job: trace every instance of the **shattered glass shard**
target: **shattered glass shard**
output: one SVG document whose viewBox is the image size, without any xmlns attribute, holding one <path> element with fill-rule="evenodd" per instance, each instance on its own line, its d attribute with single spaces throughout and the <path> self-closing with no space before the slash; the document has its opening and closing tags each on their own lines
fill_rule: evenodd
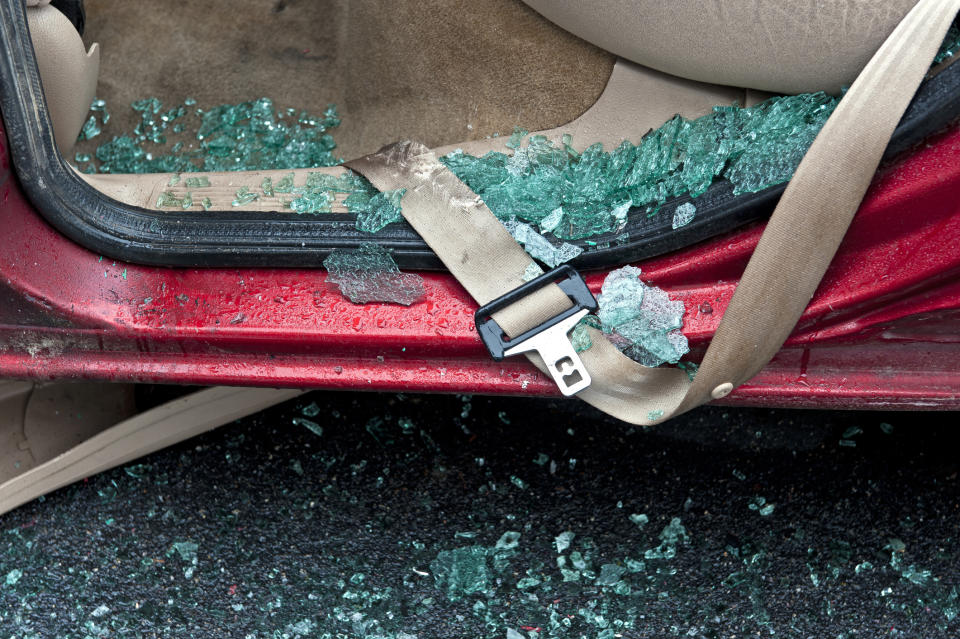
<svg viewBox="0 0 960 639">
<path fill-rule="evenodd" d="M 288 206 L 294 211 L 301 214 L 310 213 L 322 213 L 331 211 L 331 206 L 334 201 L 334 197 L 331 192 L 324 190 L 318 190 L 303 193 L 297 198 L 289 202 Z"/>
<path fill-rule="evenodd" d="M 529 130 L 519 127 L 515 127 L 508 141 L 505 143 L 508 148 L 515 149 L 519 148 L 522 142 L 523 138 L 529 134 Z"/>
<path fill-rule="evenodd" d="M 323 427 L 311 419 L 302 418 L 298 417 L 293 419 L 292 422 L 296 425 L 302 425 L 316 435 L 321 437 L 323 434 Z M 303 414 L 307 414 L 305 410 Z"/>
<path fill-rule="evenodd" d="M 294 186 L 294 178 L 295 174 L 291 172 L 286 175 L 276 183 L 273 189 L 276 193 L 291 193 Z"/>
<path fill-rule="evenodd" d="M 185 561 L 191 562 L 197 559 L 198 544 L 193 542 L 185 541 L 183 542 L 175 542 L 171 547 L 167 555 L 177 554 Z"/>
<path fill-rule="evenodd" d="M 604 586 L 615 586 L 620 580 L 620 579 L 627 571 L 626 567 L 615 564 L 603 564 L 600 569 L 600 573 L 595 582 L 597 585 Z"/>
<path fill-rule="evenodd" d="M 472 546 L 439 552 L 436 558 L 430 565 L 435 580 L 435 584 L 438 589 L 445 591 L 450 600 L 456 600 L 465 595 L 485 592 L 489 586 L 490 575 L 487 560 L 487 548 L 480 546 Z"/>
<path fill-rule="evenodd" d="M 737 193 L 754 191 L 787 181 L 839 100 L 821 93 L 772 98 L 753 107 L 718 107 L 711 113 L 692 121 L 677 116 L 636 143 L 626 141 L 608 153 L 598 143 L 577 154 L 568 137 L 557 146 L 542 135 L 533 135 L 522 145 L 526 132 L 518 129 L 506 144 L 514 154 L 491 152 L 478 158 L 458 150 L 440 159 L 462 180 L 475 191 L 502 222 L 513 218 L 565 239 L 580 239 L 601 233 L 616 232 L 624 225 L 630 207 L 644 208 L 654 215 L 668 199 L 684 194 L 699 196 L 719 177 L 732 181 Z M 684 209 L 677 221 L 688 223 L 689 209 Z"/>
<path fill-rule="evenodd" d="M 606 332 L 612 332 L 613 328 L 630 321 L 638 315 L 640 305 L 643 299 L 646 287 L 640 280 L 641 270 L 635 267 L 627 266 L 620 269 L 610 272 L 605 279 L 600 294 L 597 298 L 599 309 L 597 314 Z"/>
<path fill-rule="evenodd" d="M 689 537 L 680 517 L 674 517 L 667 526 L 665 526 L 660 535 L 660 538 L 663 543 L 674 545 L 678 543 L 689 543 Z"/>
<path fill-rule="evenodd" d="M 84 124 L 79 135 L 78 140 L 80 141 L 92 139 L 101 133 L 101 129 L 96 120 L 95 116 L 91 115 Z"/>
<path fill-rule="evenodd" d="M 519 544 L 519 540 L 521 536 L 521 532 L 509 531 L 503 534 L 497 542 L 495 546 L 496 550 L 511 550 L 516 548 Z"/>
<path fill-rule="evenodd" d="M 582 323 L 578 323 L 571 332 L 570 339 L 572 345 L 577 353 L 581 353 L 591 348 L 593 344 L 589 332 Z"/>
<path fill-rule="evenodd" d="M 157 98 L 148 98 L 133 102 L 131 107 L 140 114 L 140 121 L 131 134 L 118 136 L 97 148 L 96 155 L 101 163 L 95 170 L 102 173 L 140 173 L 255 170 L 324 167 L 339 164 L 341 160 L 332 154 L 336 144 L 327 131 L 339 125 L 340 120 L 333 105 L 327 108 L 322 117 L 313 117 L 306 114 L 295 122 L 286 122 L 277 112 L 272 101 L 266 98 L 235 104 L 223 104 L 207 110 L 192 110 L 195 101 L 188 99 L 182 104 L 166 110 Z M 167 132 L 178 134 L 185 132 L 195 140 L 186 147 L 180 141 L 170 149 L 145 150 L 144 145 L 167 145 Z M 85 126 L 80 139 L 88 139 L 100 132 L 93 114 Z M 91 108 L 94 113 L 102 113 L 101 123 L 105 125 L 109 119 L 103 100 L 95 100 Z"/>
<path fill-rule="evenodd" d="M 609 273 L 597 298 L 599 306 L 598 317 L 602 323 L 603 331 L 611 335 L 611 341 L 630 358 L 645 366 L 652 367 L 665 363 L 676 363 L 689 349 L 686 338 L 681 331 L 685 310 L 682 301 L 671 300 L 666 292 L 659 288 L 647 286 L 639 279 L 641 272 L 637 267 L 627 266 Z"/>
<path fill-rule="evenodd" d="M 558 535 L 554 540 L 557 553 L 560 554 L 564 553 L 570 546 L 576 535 L 569 530 Z"/>
<path fill-rule="evenodd" d="M 944 41 L 934 60 L 934 64 L 938 64 L 947 60 L 960 51 L 960 28 L 955 24 L 950 28 Z"/>
<path fill-rule="evenodd" d="M 600 321 L 595 315 L 587 315 L 577 324 L 571 332 L 570 337 L 571 343 L 578 354 L 591 348 L 593 344 L 588 327 L 601 330 L 602 326 Z"/>
<path fill-rule="evenodd" d="M 243 186 L 236 192 L 236 196 L 232 203 L 232 206 L 236 207 L 249 204 L 261 197 L 258 193 L 251 192 L 247 186 Z"/>
<path fill-rule="evenodd" d="M 536 262 L 531 262 L 527 267 L 522 275 L 522 279 L 525 283 L 531 281 L 544 274 L 543 270 Z"/>
<path fill-rule="evenodd" d="M 675 230 L 689 224 L 694 218 L 696 211 L 696 206 L 688 202 L 677 207 L 675 211 L 672 224 L 672 228 Z"/>
<path fill-rule="evenodd" d="M 181 200 L 176 194 L 171 191 L 163 191 L 158 197 L 156 205 L 159 208 L 166 207 L 181 206 Z"/>
<path fill-rule="evenodd" d="M 336 249 L 322 262 L 328 273 L 328 281 L 338 286 L 343 294 L 351 301 L 359 304 L 371 302 L 390 302 L 408 306 L 422 298 L 425 292 L 422 278 L 417 274 L 401 273 L 393 259 L 386 250 L 375 244 L 365 244 L 355 251 Z"/>
<path fill-rule="evenodd" d="M 523 244 L 525 249 L 530 256 L 541 261 L 551 268 L 571 260 L 582 253 L 584 249 L 565 242 L 556 247 L 553 244 L 529 225 L 515 220 L 507 220 L 504 225 L 518 243 Z"/>
<path fill-rule="evenodd" d="M 401 200 L 407 189 L 400 189 L 378 193 L 367 201 L 366 206 L 360 207 L 355 205 L 351 208 L 351 203 L 347 203 L 348 211 L 357 213 L 356 229 L 374 234 L 389 224 L 402 220 L 400 206 Z"/>
<path fill-rule="evenodd" d="M 211 185 L 210 180 L 204 176 L 199 177 L 190 177 L 186 178 L 185 183 L 186 188 L 198 188 L 207 187 Z"/>
<path fill-rule="evenodd" d="M 265 197 L 272 197 L 275 195 L 274 191 L 273 182 L 271 177 L 267 176 L 262 180 L 261 185 L 261 189 Z"/>
</svg>

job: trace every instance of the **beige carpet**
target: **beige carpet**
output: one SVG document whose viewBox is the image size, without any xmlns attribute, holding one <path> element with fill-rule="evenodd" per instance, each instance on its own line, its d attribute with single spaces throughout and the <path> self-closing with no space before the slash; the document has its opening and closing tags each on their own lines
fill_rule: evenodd
<svg viewBox="0 0 960 639">
<path fill-rule="evenodd" d="M 154 96 L 171 105 L 193 96 L 201 107 L 268 96 L 280 106 L 303 108 L 319 114 L 328 102 L 337 104 L 344 122 L 334 134 L 342 157 L 349 158 L 374 151 L 386 143 L 409 137 L 434 147 L 511 131 L 516 124 L 535 131 L 571 121 L 592 105 L 603 89 L 613 65 L 613 57 L 559 29 L 516 0 L 87 0 L 87 29 L 83 40 L 102 44 L 102 60 L 98 96 L 106 99 L 113 119 L 105 133 L 112 135 L 132 130 L 137 115 L 127 107 L 132 100 Z"/>
</svg>

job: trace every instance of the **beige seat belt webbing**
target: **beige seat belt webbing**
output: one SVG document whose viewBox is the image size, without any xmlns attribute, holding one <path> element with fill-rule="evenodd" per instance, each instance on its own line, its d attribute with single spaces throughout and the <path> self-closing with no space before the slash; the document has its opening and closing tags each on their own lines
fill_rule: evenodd
<svg viewBox="0 0 960 639">
<path fill-rule="evenodd" d="M 576 396 L 623 421 L 646 426 L 725 395 L 760 371 L 782 346 L 807 306 L 832 259 L 870 183 L 895 128 L 926 73 L 960 7 L 960 0 L 920 0 L 885 42 L 852 85 L 808 151 L 772 215 L 692 383 L 682 369 L 642 367 L 622 354 L 600 332 L 590 328 L 593 346 L 579 355 L 592 378 L 592 385 Z M 476 301 L 483 305 L 521 286 L 532 260 L 480 199 L 423 145 L 405 141 L 346 164 L 382 190 L 406 188 L 402 214 Z M 493 315 L 506 335 L 514 337 L 571 307 L 569 299 L 556 285 L 548 285 Z M 530 359 L 544 371 L 538 355 L 529 354 Z"/>
<path fill-rule="evenodd" d="M 210 387 L 170 401 L 145 411 L 110 427 L 56 456 L 0 484 L 0 515 L 40 496 L 89 476 L 110 469 L 233 421 L 301 395 L 304 391 L 296 389 L 245 388 L 241 387 Z"/>
</svg>

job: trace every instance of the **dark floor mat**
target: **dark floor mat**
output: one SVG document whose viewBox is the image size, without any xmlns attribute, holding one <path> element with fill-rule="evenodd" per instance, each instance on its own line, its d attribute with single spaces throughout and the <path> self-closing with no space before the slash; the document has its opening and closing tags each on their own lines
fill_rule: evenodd
<svg viewBox="0 0 960 639">
<path fill-rule="evenodd" d="M 814 637 L 956 637 L 960 626 L 960 542 L 957 525 L 956 415 L 923 413 L 860 413 L 702 408 L 655 429 L 630 428 L 573 402 L 509 399 L 318 392 L 68 488 L 5 515 L 0 543 L 0 626 L 3 636 L 77 636 L 434 639 Z"/>
</svg>

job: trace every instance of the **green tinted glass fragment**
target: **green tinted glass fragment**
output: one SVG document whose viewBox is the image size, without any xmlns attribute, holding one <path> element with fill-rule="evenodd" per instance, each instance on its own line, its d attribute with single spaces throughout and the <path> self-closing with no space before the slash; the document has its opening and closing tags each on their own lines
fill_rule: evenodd
<svg viewBox="0 0 960 639">
<path fill-rule="evenodd" d="M 408 306 L 419 300 L 425 292 L 422 278 L 415 274 L 401 273 L 393 259 L 386 250 L 375 244 L 365 244 L 355 251 L 334 250 L 323 263 L 328 272 L 328 281 L 338 286 L 343 294 L 354 303 L 383 302 L 391 302 Z"/>
<path fill-rule="evenodd" d="M 696 212 L 696 206 L 689 202 L 680 205 L 675 210 L 672 223 L 672 228 L 677 229 L 687 225 L 693 220 Z"/>
<path fill-rule="evenodd" d="M 251 192 L 247 186 L 242 186 L 236 193 L 236 197 L 232 202 L 232 206 L 236 207 L 250 204 L 261 197 L 258 193 Z"/>
<path fill-rule="evenodd" d="M 350 202 L 350 196 L 347 201 L 348 211 L 357 213 L 356 229 L 371 233 L 375 233 L 391 223 L 400 221 L 402 217 L 400 206 L 401 199 L 407 190 L 402 188 L 395 190 L 378 193 L 368 200 L 363 206 Z"/>
<path fill-rule="evenodd" d="M 579 239 L 602 233 L 617 232 L 624 225 L 628 209 L 638 206 L 655 215 L 666 200 L 686 193 L 696 198 L 720 177 L 732 181 L 737 193 L 754 191 L 787 181 L 839 100 L 822 93 L 773 98 L 753 107 L 716 107 L 712 113 L 693 121 L 677 116 L 635 143 L 627 141 L 608 153 L 597 143 L 580 154 L 573 150 L 568 137 L 556 145 L 539 134 L 530 136 L 523 147 L 524 132 L 518 130 L 508 143 L 514 154 L 491 152 L 480 158 L 456 151 L 440 159 L 475 192 L 503 222 L 513 218 L 565 239 Z"/>
<path fill-rule="evenodd" d="M 593 345 L 592 340 L 588 331 L 582 323 L 578 323 L 570 333 L 570 340 L 572 345 L 577 353 L 583 352 L 589 349 Z"/>
<path fill-rule="evenodd" d="M 101 133 L 101 129 L 96 120 L 95 116 L 91 115 L 84 124 L 79 134 L 78 141 L 88 140 L 95 137 Z"/>
<path fill-rule="evenodd" d="M 430 565 L 436 587 L 445 592 L 450 600 L 456 600 L 468 595 L 486 591 L 490 583 L 490 577 L 487 559 L 488 550 L 481 546 L 472 546 L 439 552 L 436 558 Z"/>
<path fill-rule="evenodd" d="M 934 64 L 938 64 L 945 61 L 953 56 L 960 51 L 960 28 L 955 24 L 949 29 L 946 37 L 934 60 Z"/>
<path fill-rule="evenodd" d="M 589 327 L 600 330 L 602 329 L 601 321 L 595 315 L 586 315 L 574 328 L 570 334 L 571 343 L 574 347 L 577 353 L 583 352 L 592 347 L 593 343 L 590 333 L 587 329 Z"/>
<path fill-rule="evenodd" d="M 604 586 L 615 586 L 620 580 L 620 579 L 627 571 L 626 567 L 615 564 L 605 564 L 601 566 L 600 573 L 595 582 L 597 585 Z"/>
<path fill-rule="evenodd" d="M 570 531 L 565 531 L 557 536 L 554 541 L 557 553 L 560 554 L 564 553 L 570 546 L 576 535 Z"/>
<path fill-rule="evenodd" d="M 341 160 L 332 153 L 336 146 L 328 131 L 341 123 L 334 107 L 329 107 L 321 117 L 315 117 L 305 113 L 295 122 L 284 121 L 278 114 L 271 99 L 265 98 L 234 104 L 222 104 L 207 110 L 191 110 L 192 101 L 166 109 L 157 98 L 148 98 L 132 103 L 131 107 L 140 114 L 140 120 L 131 134 L 116 137 L 98 148 L 96 155 L 101 162 L 97 171 L 105 173 L 136 173 L 259 170 L 334 166 Z M 182 141 L 167 150 L 167 133 L 182 134 L 194 140 L 186 146 Z M 86 140 L 100 132 L 95 119 L 92 115 L 81 138 Z M 94 102 L 93 113 L 101 112 L 103 125 L 108 120 L 104 105 Z"/>
<path fill-rule="evenodd" d="M 267 176 L 262 180 L 261 185 L 261 189 L 264 196 L 270 197 L 274 196 L 274 189 L 273 182 L 271 177 Z"/>
<path fill-rule="evenodd" d="M 507 220 L 504 225 L 514 238 L 523 245 L 528 254 L 532 257 L 539 260 L 552 268 L 569 261 L 581 254 L 583 249 L 566 242 L 557 245 L 553 244 L 529 225 L 515 220 Z"/>
<path fill-rule="evenodd" d="M 543 269 L 535 262 L 530 262 L 524 271 L 522 275 L 522 279 L 525 283 L 531 281 L 544 274 Z"/>
<path fill-rule="evenodd" d="M 629 357 L 645 366 L 653 367 L 665 363 L 676 363 L 689 349 L 686 338 L 681 331 L 685 310 L 682 301 L 671 300 L 666 292 L 661 289 L 645 285 L 639 278 L 641 273 L 637 267 L 627 266 L 610 273 L 605 280 L 597 300 L 599 305 L 598 315 L 605 333 L 609 334 L 613 343 Z"/>
<path fill-rule="evenodd" d="M 209 187 L 211 184 L 209 179 L 205 176 L 201 176 L 199 177 L 190 177 L 186 178 L 185 182 L 185 186 L 189 188 L 198 188 Z"/>
<path fill-rule="evenodd" d="M 519 544 L 519 540 L 521 536 L 521 533 L 514 531 L 509 531 L 504 533 L 496 543 L 495 548 L 498 550 L 510 550 L 516 548 Z"/>
<path fill-rule="evenodd" d="M 515 127 L 513 132 L 507 142 L 505 143 L 508 148 L 515 149 L 519 148 L 522 142 L 523 138 L 529 134 L 529 131 L 520 127 Z"/>
<path fill-rule="evenodd" d="M 335 197 L 329 191 L 321 190 L 303 193 L 297 198 L 288 203 L 289 208 L 298 213 L 317 213 L 330 212 Z"/>
<path fill-rule="evenodd" d="M 274 185 L 273 190 L 277 193 L 289 193 L 293 192 L 294 184 L 294 178 L 295 174 L 291 172 L 282 178 Z"/>
<path fill-rule="evenodd" d="M 191 562 L 197 559 L 198 544 L 193 542 L 185 541 L 183 542 L 175 542 L 168 551 L 168 555 L 178 554 L 182 560 Z"/>
<path fill-rule="evenodd" d="M 156 204 L 157 208 L 180 206 L 182 202 L 180 198 L 176 196 L 176 194 L 171 191 L 164 191 L 159 196 Z"/>
<path fill-rule="evenodd" d="M 766 498 L 759 496 L 755 496 L 748 505 L 748 508 L 752 510 L 758 511 L 761 516 L 768 516 L 773 513 L 776 505 L 767 503 Z"/>
<path fill-rule="evenodd" d="M 660 559 L 667 560 L 672 559 L 676 556 L 679 545 L 689 543 L 689 536 L 680 518 L 672 518 L 669 524 L 665 526 L 660 535 L 661 542 L 659 546 L 648 549 L 644 552 L 644 559 Z"/>
<path fill-rule="evenodd" d="M 516 586 L 519 590 L 531 588 L 540 584 L 541 582 L 540 580 L 534 577 L 525 577 L 518 580 Z"/>
<path fill-rule="evenodd" d="M 299 417 L 292 419 L 293 424 L 303 426 L 319 437 L 323 435 L 323 429 L 321 425 L 310 419 Z"/>
</svg>

